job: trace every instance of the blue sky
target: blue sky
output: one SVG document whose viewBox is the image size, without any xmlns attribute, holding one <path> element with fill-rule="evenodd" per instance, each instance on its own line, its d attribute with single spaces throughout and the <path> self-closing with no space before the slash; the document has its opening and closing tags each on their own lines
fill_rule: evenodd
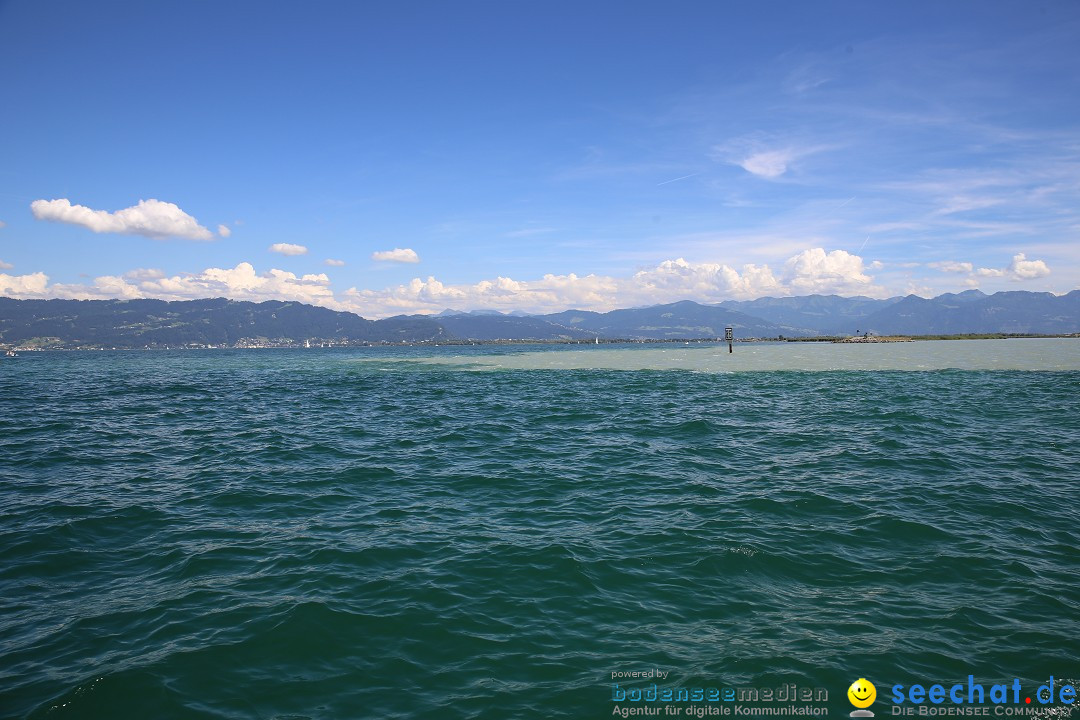
<svg viewBox="0 0 1080 720">
<path fill-rule="evenodd" d="M 692 298 L 701 302 L 819 292 L 884 297 L 912 292 L 926 296 L 966 289 L 1072 291 L 1080 281 L 1080 1 L 1034 2 L 309 2 L 72 2 L 0 0 L 0 294 L 12 297 L 214 297 L 302 300 L 376 317 L 449 308 L 541 312 L 575 307 L 602 310 Z"/>
</svg>

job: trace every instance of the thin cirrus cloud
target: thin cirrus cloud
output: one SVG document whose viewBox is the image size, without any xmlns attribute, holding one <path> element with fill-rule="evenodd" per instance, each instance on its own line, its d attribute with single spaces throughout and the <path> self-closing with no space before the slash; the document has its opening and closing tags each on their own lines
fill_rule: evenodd
<svg viewBox="0 0 1080 720">
<path fill-rule="evenodd" d="M 81 205 L 73 205 L 67 198 L 49 200 L 39 199 L 31 203 L 31 211 L 36 219 L 80 226 L 97 233 L 111 233 L 143 236 L 156 239 L 172 237 L 194 240 L 213 240 L 213 233 L 175 204 L 154 199 L 140 200 L 137 205 L 113 212 L 97 210 Z"/>
<path fill-rule="evenodd" d="M 345 261 L 338 259 L 328 258 L 324 260 L 324 264 L 328 266 L 337 267 L 341 267 L 346 265 Z"/>
<path fill-rule="evenodd" d="M 927 266 L 947 273 L 971 273 L 973 270 L 973 264 L 970 262 L 946 261 L 935 262 L 927 263 Z"/>
<path fill-rule="evenodd" d="M 737 162 L 738 165 L 751 174 L 768 179 L 778 178 L 787 172 L 789 166 L 797 156 L 792 149 L 783 149 L 759 152 L 748 156 Z"/>
<path fill-rule="evenodd" d="M 746 136 L 732 139 L 724 143 L 713 146 L 711 156 L 714 160 L 739 167 L 757 177 L 769 180 L 775 180 L 785 175 L 798 166 L 800 159 L 831 149 L 827 146 L 784 141 L 761 134 L 753 134 Z"/>
<path fill-rule="evenodd" d="M 130 281 L 136 281 L 155 280 L 167 277 L 163 270 L 153 268 L 138 268 L 124 273 L 123 278 Z"/>
<path fill-rule="evenodd" d="M 414 250 L 407 248 L 395 248 L 392 250 L 372 252 L 371 259 L 378 262 L 419 263 L 420 259 L 418 255 Z"/>
<path fill-rule="evenodd" d="M 539 227 L 535 228 L 526 228 L 505 233 L 505 237 L 510 238 L 515 238 L 528 237 L 555 232 L 556 228 L 544 227 Z"/>
<path fill-rule="evenodd" d="M 276 243 L 269 246 L 268 251 L 288 256 L 294 256 L 307 254 L 308 248 L 305 246 L 297 244 L 285 243 Z"/>
</svg>

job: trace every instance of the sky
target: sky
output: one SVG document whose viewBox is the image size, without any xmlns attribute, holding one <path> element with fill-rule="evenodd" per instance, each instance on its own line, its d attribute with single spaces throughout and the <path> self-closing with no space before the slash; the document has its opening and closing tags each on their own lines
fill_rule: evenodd
<svg viewBox="0 0 1080 720">
<path fill-rule="evenodd" d="M 292 299 L 377 318 L 450 309 L 537 313 L 829 293 L 875 297 L 983 290 L 1073 291 L 1080 283 L 1080 0 L 907 2 L 655 1 L 534 2 L 414 1 L 325 2 L 0 0 L 0 295 L 18 298 Z"/>
</svg>

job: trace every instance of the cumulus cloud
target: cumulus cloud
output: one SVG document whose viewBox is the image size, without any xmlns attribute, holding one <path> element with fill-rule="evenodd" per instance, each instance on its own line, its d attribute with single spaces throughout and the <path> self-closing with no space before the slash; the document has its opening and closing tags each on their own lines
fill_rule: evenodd
<svg viewBox="0 0 1080 720">
<path fill-rule="evenodd" d="M 302 255 L 308 253 L 308 248 L 302 245 L 286 243 L 276 243 L 269 246 L 268 251 L 290 256 Z"/>
<path fill-rule="evenodd" d="M 742 274 L 727 265 L 708 263 L 690 263 L 681 258 L 663 262 L 653 269 L 640 271 L 632 277 L 637 290 L 669 300 L 699 297 L 707 301 L 733 298 L 743 298 L 781 291 L 781 286 L 768 267 L 749 264 L 744 266 Z"/>
<path fill-rule="evenodd" d="M 570 308 L 599 311 L 672 302 L 687 299 L 703 302 L 809 292 L 855 292 L 868 295 L 883 295 L 883 290 L 865 273 L 862 258 L 842 251 L 827 252 L 819 248 L 795 255 L 785 263 L 783 276 L 778 278 L 767 265 L 747 264 L 738 269 L 723 264 L 690 262 L 682 258 L 665 261 L 627 277 L 563 275 L 548 274 L 537 280 L 523 281 L 502 277 L 473 284 L 448 285 L 432 276 L 382 290 L 352 288 L 338 296 L 348 308 L 370 318 L 403 313 L 433 313 L 445 308 L 515 310 L 535 313 L 556 312 Z"/>
<path fill-rule="evenodd" d="M 381 290 L 349 288 L 341 298 L 348 308 L 367 317 L 384 317 L 390 315 L 408 313 L 435 313 L 447 307 L 470 309 L 479 308 L 533 312 L 555 311 L 573 307 L 611 309 L 611 300 L 617 293 L 619 282 L 613 278 L 600 276 L 549 275 L 534 281 L 519 281 L 504 277 L 479 282 L 474 284 L 446 285 L 431 275 L 425 280 L 416 278 L 406 284 Z"/>
<path fill-rule="evenodd" d="M 68 199 L 40 200 L 31 203 L 31 210 L 36 219 L 82 226 L 96 233 L 112 233 L 138 235 L 153 238 L 175 237 L 196 240 L 209 240 L 213 238 L 211 231 L 199 224 L 196 219 L 183 211 L 175 204 L 154 199 L 140 200 L 137 205 L 111 213 L 104 210 L 96 210 L 80 205 L 72 205 Z"/>
<path fill-rule="evenodd" d="M 1019 253 L 1013 257 L 1008 270 L 1016 279 L 1031 279 L 1044 277 L 1050 274 L 1050 269 L 1044 261 L 1040 260 L 1027 260 L 1024 253 Z"/>
<path fill-rule="evenodd" d="M 1050 274 L 1050 268 L 1043 260 L 1028 260 L 1023 252 L 1014 255 L 1009 265 L 1004 269 L 988 268 L 980 268 L 974 273 L 981 277 L 1007 277 L 1013 280 L 1018 281 L 1041 278 Z"/>
<path fill-rule="evenodd" d="M 230 237 L 232 232 L 230 228 L 223 224 L 219 224 L 217 228 L 219 234 L 222 238 L 226 238 Z"/>
<path fill-rule="evenodd" d="M 328 266 L 339 267 L 346 265 L 345 261 L 337 259 L 328 258 L 324 260 L 324 264 Z"/>
<path fill-rule="evenodd" d="M 3 261 L 4 260 L 0 260 L 0 270 L 12 269 L 15 266 L 11 264 Z"/>
<path fill-rule="evenodd" d="M 971 273 L 973 270 L 973 264 L 969 262 L 942 261 L 938 262 L 927 263 L 928 267 L 934 268 L 946 273 Z"/>
<path fill-rule="evenodd" d="M 686 300 L 705 302 L 819 292 L 854 292 L 873 295 L 883 294 L 866 273 L 861 257 L 844 252 L 814 248 L 790 257 L 778 275 L 766 265 L 745 264 L 739 268 L 717 263 L 690 262 L 683 258 L 668 260 L 628 276 L 549 274 L 531 281 L 500 277 L 469 284 L 446 284 L 433 276 L 380 290 L 351 288 L 335 295 L 326 274 L 298 275 L 275 268 L 259 275 L 250 263 L 241 263 L 233 268 L 209 268 L 197 273 L 169 276 L 157 269 L 137 269 L 119 276 L 103 276 L 86 285 L 48 285 L 45 275 L 11 277 L 4 275 L 0 293 L 17 297 L 120 298 L 156 298 L 172 300 L 219 296 L 242 300 L 285 299 L 353 311 L 370 318 L 417 313 L 436 313 L 446 308 L 516 310 L 535 313 L 556 312 L 571 308 L 600 311 Z"/>
<path fill-rule="evenodd" d="M 383 262 L 414 263 L 421 262 L 417 253 L 411 249 L 394 248 L 393 250 L 373 252 L 371 256 L 372 260 Z"/>
<path fill-rule="evenodd" d="M 295 301 L 338 308 L 330 286 L 330 279 L 324 274 L 308 274 L 301 276 L 275 268 L 259 275 L 250 263 L 242 262 L 232 268 L 208 268 L 198 273 L 169 276 L 158 270 L 135 270 L 120 276 L 103 276 L 95 278 L 92 284 L 57 284 L 46 286 L 47 278 L 39 273 L 40 278 L 24 275 L 34 296 L 76 299 L 114 298 L 154 298 L 168 300 L 181 300 L 214 297 L 258 301 L 275 299 Z M 2 289 L 6 276 L 0 275 L 0 294 L 12 294 Z"/>
<path fill-rule="evenodd" d="M 232 268 L 209 268 L 195 275 L 146 280 L 139 283 L 140 292 L 157 297 L 171 295 L 178 299 L 193 297 L 215 297 L 220 296 L 236 299 L 264 300 L 269 299 L 295 300 L 317 304 L 329 304 L 333 299 L 329 276 L 321 273 L 298 276 L 293 273 L 273 268 L 262 274 L 258 274 L 250 263 L 243 262 Z"/>
<path fill-rule="evenodd" d="M 33 298 L 44 297 L 48 290 L 48 276 L 41 272 L 31 274 L 16 276 L 0 273 L 0 296 L 19 298 Z"/>
<path fill-rule="evenodd" d="M 827 293 L 832 294 L 879 294 L 882 289 L 872 284 L 872 280 L 866 273 L 862 258 L 842 250 L 836 250 L 826 253 L 823 248 L 812 248 L 804 251 L 788 259 L 784 266 L 783 279 L 784 285 L 797 294 Z"/>
</svg>

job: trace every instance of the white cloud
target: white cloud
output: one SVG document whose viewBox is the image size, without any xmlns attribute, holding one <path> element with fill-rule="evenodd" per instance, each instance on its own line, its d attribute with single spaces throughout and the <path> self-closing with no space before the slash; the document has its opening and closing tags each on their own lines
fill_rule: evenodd
<svg viewBox="0 0 1080 720">
<path fill-rule="evenodd" d="M 92 286 L 55 284 L 52 288 L 54 296 L 71 299 L 119 298 L 124 299 L 140 299 L 148 296 L 140 290 L 140 283 L 129 282 L 124 276 L 101 276 L 94 279 Z"/>
<path fill-rule="evenodd" d="M 274 268 L 260 275 L 246 261 L 233 268 L 209 268 L 197 273 L 168 276 L 159 269 L 138 268 L 118 276 L 100 276 L 88 284 L 49 284 L 45 274 L 21 276 L 0 275 L 0 294 L 21 297 L 97 298 L 156 298 L 168 300 L 215 297 L 260 301 L 270 299 L 291 300 L 356 312 L 372 319 L 405 313 L 437 313 L 445 308 L 515 310 L 538 313 L 561 311 L 570 308 L 604 311 L 624 307 L 645 306 L 687 299 L 705 302 L 804 292 L 836 292 L 853 289 L 868 295 L 878 292 L 863 271 L 862 259 L 842 251 L 827 252 L 820 248 L 801 252 L 787 261 L 783 278 L 778 278 L 767 265 L 747 264 L 738 269 L 723 264 L 690 262 L 682 258 L 665 261 L 624 278 L 600 275 L 549 274 L 531 281 L 500 277 L 471 284 L 446 284 L 432 276 L 381 290 L 352 288 L 335 296 L 327 274 L 298 275 Z"/>
<path fill-rule="evenodd" d="M 0 273 L 0 296 L 5 296 L 18 298 L 23 297 L 42 297 L 48 292 L 48 276 L 41 272 L 31 274 L 16 276 Z"/>
<path fill-rule="evenodd" d="M 835 250 L 827 253 L 821 248 L 812 248 L 804 251 L 788 259 L 785 264 L 783 278 L 785 285 L 796 294 L 826 293 L 831 294 L 880 294 L 882 289 L 872 284 L 872 280 L 865 272 L 862 258 L 842 250 Z"/>
<path fill-rule="evenodd" d="M 216 297 L 258 301 L 272 299 L 291 300 L 338 309 L 348 309 L 371 319 L 406 313 L 436 313 L 446 308 L 516 310 L 537 313 L 556 312 L 570 308 L 601 311 L 687 300 L 714 302 L 726 299 L 828 292 L 884 295 L 883 290 L 872 283 L 861 257 L 843 251 L 814 248 L 790 256 L 779 275 L 763 264 L 747 264 L 738 269 L 724 264 L 693 262 L 680 258 L 665 261 L 627 276 L 548 274 L 532 281 L 501 277 L 469 284 L 446 284 L 433 276 L 380 290 L 351 288 L 335 295 L 327 274 L 298 275 L 274 268 L 260 274 L 246 261 L 232 268 L 208 268 L 200 272 L 168 276 L 159 269 L 139 268 L 120 275 L 101 276 L 86 284 L 50 284 L 43 273 L 20 276 L 0 275 L 0 294 L 19 297 L 98 298 L 156 298 L 170 300 Z M 1022 263 L 1038 262 L 1018 258 L 1013 260 L 1019 271 L 1028 271 Z"/>
<path fill-rule="evenodd" d="M 132 271 L 121 276 L 103 276 L 95 278 L 92 284 L 57 284 L 46 286 L 47 277 L 40 273 L 35 276 L 22 276 L 22 295 L 76 299 L 115 298 L 154 298 L 168 300 L 180 300 L 215 297 L 257 301 L 276 299 L 293 301 L 338 308 L 330 286 L 330 279 L 324 274 L 309 274 L 301 276 L 275 268 L 259 275 L 250 263 L 243 262 L 232 268 L 206 268 L 203 272 L 167 277 L 162 271 L 141 269 Z M 16 294 L 4 288 L 4 282 L 10 282 L 8 276 L 0 275 L 0 294 Z"/>
<path fill-rule="evenodd" d="M 784 279 L 778 279 L 767 265 L 745 265 L 739 270 L 723 264 L 690 262 L 682 258 L 665 261 L 628 277 L 561 275 L 548 274 L 537 280 L 521 281 L 503 277 L 472 284 L 447 285 L 432 276 L 382 290 L 352 288 L 339 296 L 344 306 L 368 318 L 407 313 L 435 313 L 445 308 L 515 310 L 536 313 L 557 312 L 568 308 L 603 311 L 626 307 L 644 306 L 689 299 L 701 302 L 809 292 L 856 292 L 869 295 L 882 295 L 883 291 L 865 274 L 861 258 L 842 251 L 826 252 L 819 248 L 801 253 L 787 260 Z"/>
<path fill-rule="evenodd" d="M 662 262 L 655 268 L 637 273 L 632 277 L 637 290 L 664 298 L 656 302 L 699 298 L 704 301 L 755 297 L 772 292 L 782 292 L 782 288 L 767 265 L 744 265 L 742 274 L 727 265 L 708 263 L 690 263 L 680 258 Z"/>
<path fill-rule="evenodd" d="M 416 278 L 405 284 L 383 290 L 372 290 L 352 288 L 344 293 L 342 300 L 348 308 L 366 317 L 382 317 L 405 313 L 435 313 L 447 307 L 466 309 L 479 308 L 536 312 L 558 311 L 571 307 L 612 309 L 611 300 L 617 293 L 618 281 L 613 278 L 591 275 L 583 277 L 570 274 L 561 276 L 547 275 L 537 281 L 518 281 L 502 277 L 473 284 L 447 285 L 430 275 L 426 280 Z"/>
<path fill-rule="evenodd" d="M 347 262 L 343 261 L 344 260 L 328 258 L 324 260 L 324 264 L 328 266 L 338 267 L 345 266 Z"/>
<path fill-rule="evenodd" d="M 4 270 L 11 269 L 15 266 L 11 264 L 0 260 L 0 270 Z"/>
<path fill-rule="evenodd" d="M 932 262 L 927 264 L 928 267 L 934 268 L 947 273 L 971 273 L 973 270 L 973 264 L 969 262 L 942 261 L 938 262 Z"/>
<path fill-rule="evenodd" d="M 1027 260 L 1024 253 L 1019 253 L 1013 257 L 1008 269 L 1011 275 L 1017 279 L 1032 279 L 1044 277 L 1050 274 L 1050 269 L 1044 261 L 1040 260 Z"/>
<path fill-rule="evenodd" d="M 414 250 L 406 248 L 394 248 L 396 249 L 385 251 L 377 251 L 372 253 L 370 259 L 381 262 L 416 263 L 420 262 L 420 258 Z"/>
<path fill-rule="evenodd" d="M 735 165 L 758 177 L 771 180 L 779 178 L 789 172 L 801 158 L 827 150 L 829 146 L 819 145 L 803 145 L 796 143 L 784 142 L 760 133 L 733 139 L 725 143 L 714 146 L 711 153 L 713 159 Z"/>
<path fill-rule="evenodd" d="M 219 224 L 217 228 L 218 233 L 221 237 L 226 238 L 230 237 L 232 233 L 231 229 L 227 226 L 223 224 Z"/>
<path fill-rule="evenodd" d="M 234 299 L 273 299 L 294 300 L 318 304 L 330 304 L 334 297 L 329 285 L 331 280 L 324 273 L 300 275 L 274 268 L 261 275 L 257 274 L 250 263 L 243 262 L 232 268 L 209 268 L 195 275 L 147 280 L 139 283 L 140 292 L 157 297 L 170 294 L 177 298 L 192 297 L 213 297 L 222 296 Z"/>
<path fill-rule="evenodd" d="M 276 243 L 269 246 L 268 251 L 285 255 L 290 256 L 302 255 L 308 253 L 308 248 L 302 245 L 286 243 Z"/>
<path fill-rule="evenodd" d="M 39 200 L 30 203 L 32 212 L 37 219 L 83 226 L 96 233 L 113 233 L 139 235 L 152 238 L 176 237 L 194 240 L 210 240 L 213 236 L 210 230 L 198 224 L 197 220 L 183 211 L 175 204 L 154 199 L 140 200 L 138 205 L 120 210 L 114 213 L 71 204 L 67 199 Z"/>
<path fill-rule="evenodd" d="M 789 164 L 796 158 L 794 151 L 787 149 L 758 152 L 746 157 L 737 163 L 741 167 L 748 172 L 763 178 L 771 179 L 779 177 L 787 172 Z"/>
<path fill-rule="evenodd" d="M 138 268 L 122 274 L 124 279 L 131 280 L 149 280 L 167 277 L 163 270 L 158 269 Z"/>
<path fill-rule="evenodd" d="M 1041 278 L 1050 274 L 1050 268 L 1043 260 L 1028 260 L 1023 252 L 1014 255 L 1009 265 L 1004 269 L 988 268 L 980 268 L 974 272 L 978 277 L 1007 277 L 1015 281 L 1020 281 Z"/>
</svg>

